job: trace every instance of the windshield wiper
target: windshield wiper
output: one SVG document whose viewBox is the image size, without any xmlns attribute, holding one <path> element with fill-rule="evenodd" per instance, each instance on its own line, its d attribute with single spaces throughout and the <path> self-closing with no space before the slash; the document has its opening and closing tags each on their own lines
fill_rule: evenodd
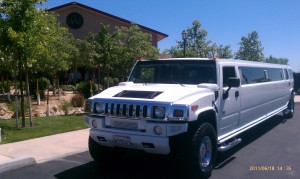
<svg viewBox="0 0 300 179">
<path fill-rule="evenodd" d="M 183 84 L 176 81 L 172 81 L 172 83 L 175 83 L 181 85 L 183 87 L 185 87 Z"/>
</svg>

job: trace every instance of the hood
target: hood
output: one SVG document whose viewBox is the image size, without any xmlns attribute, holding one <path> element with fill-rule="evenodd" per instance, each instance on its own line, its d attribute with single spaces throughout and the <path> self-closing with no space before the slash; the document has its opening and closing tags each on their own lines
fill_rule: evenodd
<svg viewBox="0 0 300 179">
<path fill-rule="evenodd" d="M 144 84 L 122 83 L 118 86 L 112 87 L 105 90 L 99 94 L 96 95 L 90 98 L 92 99 L 101 98 L 101 99 L 124 100 L 148 101 L 169 102 L 175 102 L 185 98 L 193 96 L 198 94 L 205 95 L 213 93 L 213 90 L 203 87 L 198 87 L 194 85 L 190 86 L 182 86 L 179 84 L 170 84 L 166 85 L 158 84 Z"/>
</svg>

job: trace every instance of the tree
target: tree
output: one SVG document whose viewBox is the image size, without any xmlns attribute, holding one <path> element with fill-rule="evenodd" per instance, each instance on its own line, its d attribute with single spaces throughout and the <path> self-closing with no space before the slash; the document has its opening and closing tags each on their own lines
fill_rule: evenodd
<svg viewBox="0 0 300 179">
<path fill-rule="evenodd" d="M 264 57 L 263 50 L 261 43 L 261 42 L 259 39 L 258 33 L 255 31 L 250 32 L 247 37 L 243 37 L 241 38 L 241 42 L 239 43 L 240 47 L 238 51 L 235 55 L 235 58 L 238 59 L 253 61 L 264 61 Z"/>
<path fill-rule="evenodd" d="M 185 44 L 186 48 L 186 56 L 193 57 L 199 57 L 204 58 L 209 57 L 209 48 L 210 50 L 209 44 L 212 42 L 206 40 L 207 34 L 208 34 L 206 30 L 201 28 L 201 24 L 198 20 L 194 20 L 192 24 L 192 27 L 190 27 L 186 29 L 187 37 L 186 41 L 180 41 L 176 42 L 178 43 L 177 49 L 182 49 L 184 46 Z"/>
<path fill-rule="evenodd" d="M 151 44 L 152 40 L 152 39 L 151 35 L 142 31 L 137 25 L 133 24 L 129 27 L 124 27 L 118 28 L 116 37 L 117 49 L 117 60 L 115 64 L 114 62 L 114 69 L 120 69 L 121 66 L 124 69 L 117 72 L 119 72 L 116 77 L 121 78 L 125 76 L 126 75 L 128 75 L 132 67 L 136 62 L 137 60 L 142 59 L 149 59 L 154 60 L 158 59 L 159 55 L 159 50 Z"/>
<path fill-rule="evenodd" d="M 109 33 L 109 27 L 102 24 L 100 24 L 100 31 L 97 33 L 91 33 L 87 38 L 87 40 L 90 44 L 92 51 L 91 50 L 93 61 L 93 63 L 98 70 L 98 90 L 100 86 L 100 83 L 104 84 L 104 77 L 106 76 L 108 77 L 110 72 L 112 71 L 110 66 L 114 63 L 114 59 L 113 59 L 115 52 L 116 44 L 113 43 L 115 43 L 115 39 L 116 33 Z"/>
<path fill-rule="evenodd" d="M 188 27 L 185 31 L 187 34 L 187 39 L 184 41 L 177 41 L 177 46 L 171 48 L 164 51 L 164 53 L 169 54 L 170 54 L 174 57 L 182 57 L 184 56 L 183 51 L 184 45 L 185 47 L 186 55 L 184 55 L 190 57 L 211 58 L 215 57 L 222 58 L 232 58 L 232 53 L 229 45 L 223 46 L 224 45 L 219 45 L 219 46 L 215 43 L 214 42 L 211 46 L 212 41 L 206 39 L 208 32 L 204 29 L 201 28 L 201 24 L 198 20 L 196 20 L 192 22 L 192 27 Z"/>
<path fill-rule="evenodd" d="M 108 26 L 101 24 L 100 27 L 100 31 L 97 33 L 92 33 L 88 36 L 86 40 L 89 44 L 92 51 L 90 51 L 92 58 L 92 64 L 98 68 L 98 80 L 101 79 L 98 83 L 104 84 L 106 81 L 107 87 L 108 87 L 112 78 L 116 78 L 121 79 L 128 75 L 132 67 L 136 61 L 142 58 L 149 59 L 158 59 L 159 52 L 157 48 L 152 46 L 151 39 L 151 35 L 143 32 L 141 30 L 138 26 L 133 24 L 129 27 L 123 27 L 117 28 L 117 31 L 111 33 Z"/>
<path fill-rule="evenodd" d="M 279 58 L 273 57 L 271 54 L 269 57 L 264 60 L 268 63 L 281 64 L 288 64 L 288 59 L 284 58 Z"/>
<path fill-rule="evenodd" d="M 219 45 L 217 49 L 217 57 L 220 58 L 224 58 L 226 59 L 231 58 L 233 57 L 232 52 L 229 45 L 227 45 L 223 47 L 223 45 Z"/>
<path fill-rule="evenodd" d="M 26 88 L 29 106 L 30 118 L 30 125 L 32 126 L 31 106 L 28 79 L 31 72 L 44 71 L 51 72 L 63 69 L 66 65 L 63 64 L 65 55 L 69 53 L 63 49 L 65 48 L 63 43 L 65 39 L 66 29 L 60 28 L 53 14 L 36 7 L 36 4 L 42 4 L 46 0 L 30 0 L 14 1 L 4 0 L 0 5 L 0 15 L 1 13 L 0 24 L 1 29 L 0 38 L 1 49 L 9 56 L 11 56 L 18 68 L 19 81 L 25 80 L 26 84 Z M 22 127 L 25 127 L 24 100 L 23 87 L 23 83 L 20 83 L 21 93 Z"/>
</svg>

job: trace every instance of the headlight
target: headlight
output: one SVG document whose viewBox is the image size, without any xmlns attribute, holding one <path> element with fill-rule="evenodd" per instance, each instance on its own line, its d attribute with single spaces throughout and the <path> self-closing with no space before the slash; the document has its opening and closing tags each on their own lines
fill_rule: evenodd
<svg viewBox="0 0 300 179">
<path fill-rule="evenodd" d="M 92 121 L 92 126 L 93 128 L 97 128 L 98 124 L 97 125 L 97 121 L 98 120 L 94 119 Z"/>
<path fill-rule="evenodd" d="M 163 119 L 165 116 L 165 108 L 162 106 L 154 106 L 153 109 L 153 118 Z"/>
<path fill-rule="evenodd" d="M 98 113 L 103 113 L 104 112 L 103 108 L 103 104 L 101 103 L 95 103 L 94 106 L 95 112 Z"/>
</svg>

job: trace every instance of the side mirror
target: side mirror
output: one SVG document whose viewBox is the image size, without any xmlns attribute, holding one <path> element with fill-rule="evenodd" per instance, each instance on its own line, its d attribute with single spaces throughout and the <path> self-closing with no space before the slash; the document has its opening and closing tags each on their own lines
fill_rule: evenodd
<svg viewBox="0 0 300 179">
<path fill-rule="evenodd" d="M 233 87 L 239 87 L 240 85 L 240 79 L 236 77 L 229 77 L 227 81 L 228 87 L 228 88 L 223 94 L 223 98 L 224 100 L 228 98 L 230 89 Z"/>
<path fill-rule="evenodd" d="M 127 82 L 129 78 L 130 77 L 124 77 L 122 80 L 122 82 Z"/>
<path fill-rule="evenodd" d="M 240 85 L 240 79 L 236 77 L 229 77 L 227 83 L 229 88 L 235 87 L 239 87 Z"/>
</svg>

